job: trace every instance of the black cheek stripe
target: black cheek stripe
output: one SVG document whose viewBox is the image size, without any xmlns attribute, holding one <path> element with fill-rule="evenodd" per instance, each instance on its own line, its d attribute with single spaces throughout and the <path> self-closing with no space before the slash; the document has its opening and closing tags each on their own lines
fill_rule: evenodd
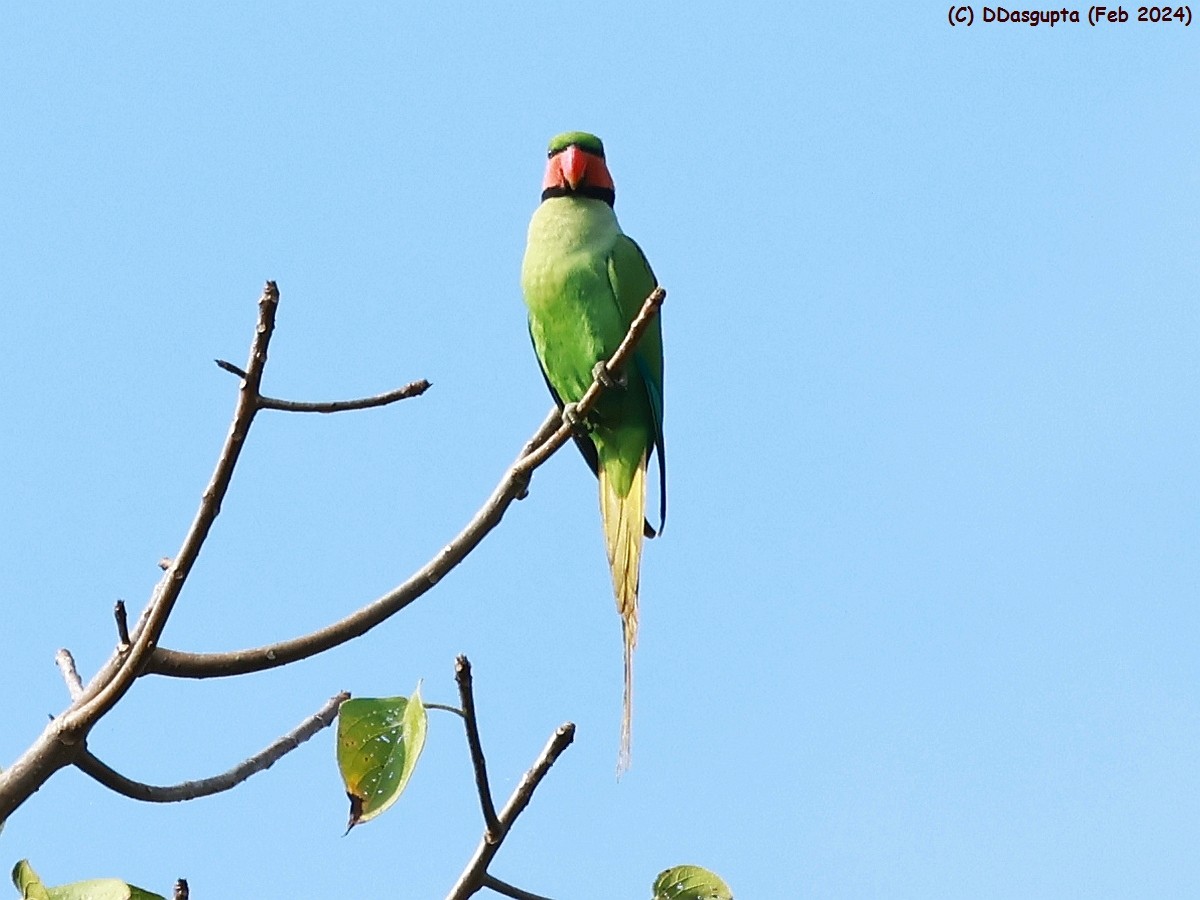
<svg viewBox="0 0 1200 900">
<path fill-rule="evenodd" d="M 588 185 L 584 185 L 576 189 L 564 186 L 549 187 L 542 191 L 541 197 L 543 201 L 553 197 L 579 196 L 603 201 L 612 208 L 615 203 L 615 190 L 608 188 L 603 188 Z"/>
</svg>

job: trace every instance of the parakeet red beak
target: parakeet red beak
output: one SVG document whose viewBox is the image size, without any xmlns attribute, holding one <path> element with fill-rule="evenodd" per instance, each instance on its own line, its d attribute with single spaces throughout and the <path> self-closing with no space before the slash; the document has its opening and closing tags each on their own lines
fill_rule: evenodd
<svg viewBox="0 0 1200 900">
<path fill-rule="evenodd" d="M 588 155 L 577 146 L 571 145 L 559 154 L 561 171 L 565 180 L 572 190 L 578 189 L 579 185 L 584 182 L 588 164 Z"/>
</svg>

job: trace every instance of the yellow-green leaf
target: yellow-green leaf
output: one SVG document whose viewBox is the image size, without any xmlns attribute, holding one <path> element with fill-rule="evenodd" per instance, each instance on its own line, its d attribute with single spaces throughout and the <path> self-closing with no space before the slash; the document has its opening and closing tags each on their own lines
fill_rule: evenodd
<svg viewBox="0 0 1200 900">
<path fill-rule="evenodd" d="M 731 890 L 721 878 L 709 870 L 696 866 L 685 865 L 671 868 L 660 873 L 653 885 L 653 900 L 734 900 Z"/>
<path fill-rule="evenodd" d="M 15 866 L 12 873 L 12 879 L 14 884 L 21 893 L 22 900 L 50 900 L 49 893 L 27 860 L 20 860 Z"/>
<path fill-rule="evenodd" d="M 22 893 L 22 900 L 166 900 L 161 895 L 150 892 L 117 879 L 95 879 L 47 888 L 26 860 L 19 861 L 13 871 L 13 882 Z"/>
<path fill-rule="evenodd" d="M 380 814 L 393 804 L 406 787 L 424 746 L 427 726 L 427 713 L 421 700 L 419 685 L 410 698 L 353 698 L 343 703 L 339 711 L 337 739 L 337 761 L 350 801 L 349 829 Z"/>
</svg>

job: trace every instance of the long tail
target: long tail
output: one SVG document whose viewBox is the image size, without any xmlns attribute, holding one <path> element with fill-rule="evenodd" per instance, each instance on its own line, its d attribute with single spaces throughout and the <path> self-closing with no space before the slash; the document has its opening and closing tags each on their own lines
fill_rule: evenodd
<svg viewBox="0 0 1200 900">
<path fill-rule="evenodd" d="M 623 497 L 618 494 L 602 464 L 599 468 L 601 511 L 617 607 L 621 616 L 624 641 L 624 696 L 620 751 L 617 770 L 618 776 L 628 769 L 631 759 L 633 669 L 633 655 L 637 640 L 640 563 L 645 511 L 645 489 L 646 457 L 644 453 L 633 476 L 628 494 Z"/>
</svg>

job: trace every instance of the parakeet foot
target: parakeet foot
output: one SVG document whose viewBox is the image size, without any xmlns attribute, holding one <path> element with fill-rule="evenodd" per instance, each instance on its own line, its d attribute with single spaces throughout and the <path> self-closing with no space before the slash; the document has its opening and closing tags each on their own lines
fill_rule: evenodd
<svg viewBox="0 0 1200 900">
<path fill-rule="evenodd" d="M 587 434 L 591 430 L 586 418 L 579 415 L 576 403 L 572 402 L 564 404 L 561 411 L 562 420 L 577 434 Z"/>
<path fill-rule="evenodd" d="M 594 380 L 598 382 L 605 388 L 610 390 L 614 388 L 625 388 L 627 384 L 627 380 L 623 374 L 614 376 L 604 360 L 600 360 L 594 366 L 591 373 Z"/>
</svg>

